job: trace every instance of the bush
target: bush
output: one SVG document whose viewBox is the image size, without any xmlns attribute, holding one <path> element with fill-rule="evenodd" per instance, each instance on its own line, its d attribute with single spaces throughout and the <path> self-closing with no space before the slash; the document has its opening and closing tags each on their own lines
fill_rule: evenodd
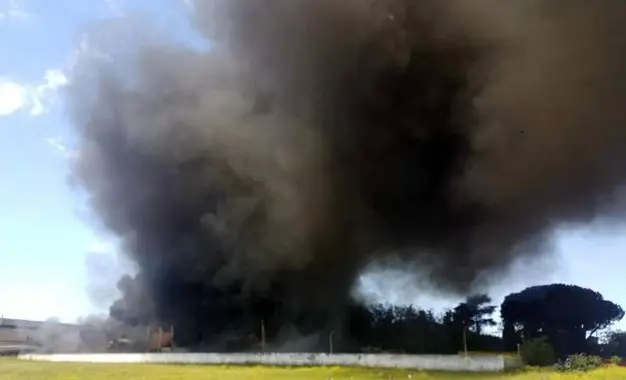
<svg viewBox="0 0 626 380">
<path fill-rule="evenodd" d="M 563 362 L 558 364 L 557 367 L 558 370 L 563 372 L 584 371 L 588 371 L 599 368 L 603 365 L 603 361 L 601 357 L 597 356 L 582 354 L 574 354 L 576 355 L 571 355 Z"/>
<path fill-rule="evenodd" d="M 609 359 L 610 364 L 615 365 L 622 365 L 623 361 L 624 360 L 620 357 L 615 355 L 613 357 L 612 355 Z"/>
<path fill-rule="evenodd" d="M 546 336 L 525 341 L 521 344 L 520 349 L 521 358 L 526 365 L 533 366 L 548 366 L 553 365 L 556 361 L 555 353 L 552 347 L 548 342 Z"/>
</svg>

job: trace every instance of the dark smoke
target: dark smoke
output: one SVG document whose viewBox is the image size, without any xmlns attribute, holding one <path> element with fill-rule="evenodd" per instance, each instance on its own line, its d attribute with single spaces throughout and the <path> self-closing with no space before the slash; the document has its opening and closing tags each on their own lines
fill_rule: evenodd
<svg viewBox="0 0 626 380">
<path fill-rule="evenodd" d="M 196 0 L 191 15 L 194 24 L 213 45 L 210 51 L 200 51 L 170 42 L 166 36 L 137 43 L 130 33 L 110 44 L 119 50 L 102 63 L 84 64 L 74 79 L 71 101 L 81 148 L 74 175 L 90 194 L 92 207 L 106 227 L 124 239 L 126 251 L 141 270 L 136 277 L 124 277 L 118 285 L 124 296 L 111 307 L 113 317 L 135 324 L 174 324 L 179 344 L 211 343 L 226 339 L 224 333 L 257 334 L 263 320 L 269 341 L 278 341 L 292 326 L 303 335 L 340 328 L 355 278 L 366 264 L 392 254 L 429 270 L 431 283 L 449 293 L 467 294 L 484 276 L 502 274 L 515 259 L 541 254 L 554 227 L 589 222 L 618 208 L 614 195 L 626 176 L 626 135 L 625 122 L 626 4 L 623 0 L 588 1 L 466 0 Z"/>
</svg>

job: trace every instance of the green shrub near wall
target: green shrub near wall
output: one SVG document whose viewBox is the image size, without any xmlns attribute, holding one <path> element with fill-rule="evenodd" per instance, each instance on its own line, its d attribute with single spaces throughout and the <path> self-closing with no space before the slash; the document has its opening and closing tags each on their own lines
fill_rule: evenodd
<svg viewBox="0 0 626 380">
<path fill-rule="evenodd" d="M 585 372 L 593 370 L 598 368 L 603 365 L 603 361 L 601 357 L 592 355 L 580 354 L 570 355 L 564 362 L 558 364 L 556 367 L 559 371 L 564 372 Z"/>
<path fill-rule="evenodd" d="M 556 356 L 553 348 L 548 342 L 547 337 L 542 337 L 533 339 L 523 342 L 520 347 L 520 354 L 523 361 L 526 365 L 533 366 L 549 366 L 556 363 Z"/>
</svg>

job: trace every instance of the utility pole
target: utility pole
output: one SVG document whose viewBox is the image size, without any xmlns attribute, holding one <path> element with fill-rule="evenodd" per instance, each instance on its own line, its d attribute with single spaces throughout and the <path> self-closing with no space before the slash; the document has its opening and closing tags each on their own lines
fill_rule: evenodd
<svg viewBox="0 0 626 380">
<path fill-rule="evenodd" d="M 332 355 L 334 351 L 333 342 L 333 336 L 335 331 L 333 330 L 332 330 L 329 335 L 329 353 Z"/>
<path fill-rule="evenodd" d="M 266 340 L 265 331 L 264 321 L 262 319 L 261 322 L 261 349 L 263 353 L 265 350 L 265 344 Z"/>
<path fill-rule="evenodd" d="M 466 332 L 467 328 L 466 327 L 464 323 L 463 328 L 463 336 L 464 354 L 466 358 L 468 355 L 467 339 L 467 335 Z"/>
</svg>

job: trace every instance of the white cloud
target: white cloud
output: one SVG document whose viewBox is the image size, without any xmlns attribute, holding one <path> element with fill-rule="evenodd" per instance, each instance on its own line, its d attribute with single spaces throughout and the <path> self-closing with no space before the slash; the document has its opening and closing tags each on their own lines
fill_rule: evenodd
<svg viewBox="0 0 626 380">
<path fill-rule="evenodd" d="M 101 239 L 97 239 L 93 241 L 88 245 L 87 250 L 90 253 L 97 253 L 101 254 L 114 252 L 113 251 L 113 245 L 106 241 Z"/>
<path fill-rule="evenodd" d="M 33 15 L 25 10 L 21 3 L 17 0 L 5 0 L 0 7 L 0 20 L 14 20 L 31 18 Z"/>
<path fill-rule="evenodd" d="M 191 10 L 195 9 L 194 8 L 194 1 L 192 0 L 182 0 L 182 2 L 186 9 Z"/>
<path fill-rule="evenodd" d="M 42 82 L 34 84 L 23 83 L 7 78 L 0 77 L 0 116 L 7 116 L 19 111 L 28 111 L 31 115 L 36 116 L 45 113 L 47 107 L 55 102 L 57 93 L 59 89 L 67 85 L 68 80 L 64 73 L 57 69 L 48 69 L 45 73 Z"/>
<path fill-rule="evenodd" d="M 89 67 L 91 63 L 98 62 L 105 62 L 111 60 L 110 56 L 102 51 L 94 41 L 94 36 L 90 33 L 82 33 L 80 40 L 75 49 L 72 53 L 66 66 L 68 72 L 71 72 L 74 77 L 78 73 L 83 66 Z"/>
<path fill-rule="evenodd" d="M 0 78 L 0 116 L 7 116 L 23 108 L 28 103 L 27 96 L 28 92 L 25 86 L 17 82 L 4 78 Z"/>
<path fill-rule="evenodd" d="M 74 149 L 69 146 L 60 138 L 56 137 L 50 137 L 45 139 L 45 142 L 53 149 L 64 158 L 72 159 L 76 158 L 78 152 Z"/>
<path fill-rule="evenodd" d="M 45 112 L 45 103 L 54 102 L 54 96 L 59 89 L 67 85 L 68 81 L 67 77 L 59 69 L 48 69 L 45 73 L 43 82 L 36 86 L 32 95 L 31 103 L 32 105 L 30 111 L 31 115 L 36 116 L 40 115 Z"/>
<path fill-rule="evenodd" d="M 123 5 L 121 0 L 105 0 L 106 5 L 108 6 L 109 10 L 113 15 L 118 16 L 123 16 L 124 12 Z"/>
</svg>

